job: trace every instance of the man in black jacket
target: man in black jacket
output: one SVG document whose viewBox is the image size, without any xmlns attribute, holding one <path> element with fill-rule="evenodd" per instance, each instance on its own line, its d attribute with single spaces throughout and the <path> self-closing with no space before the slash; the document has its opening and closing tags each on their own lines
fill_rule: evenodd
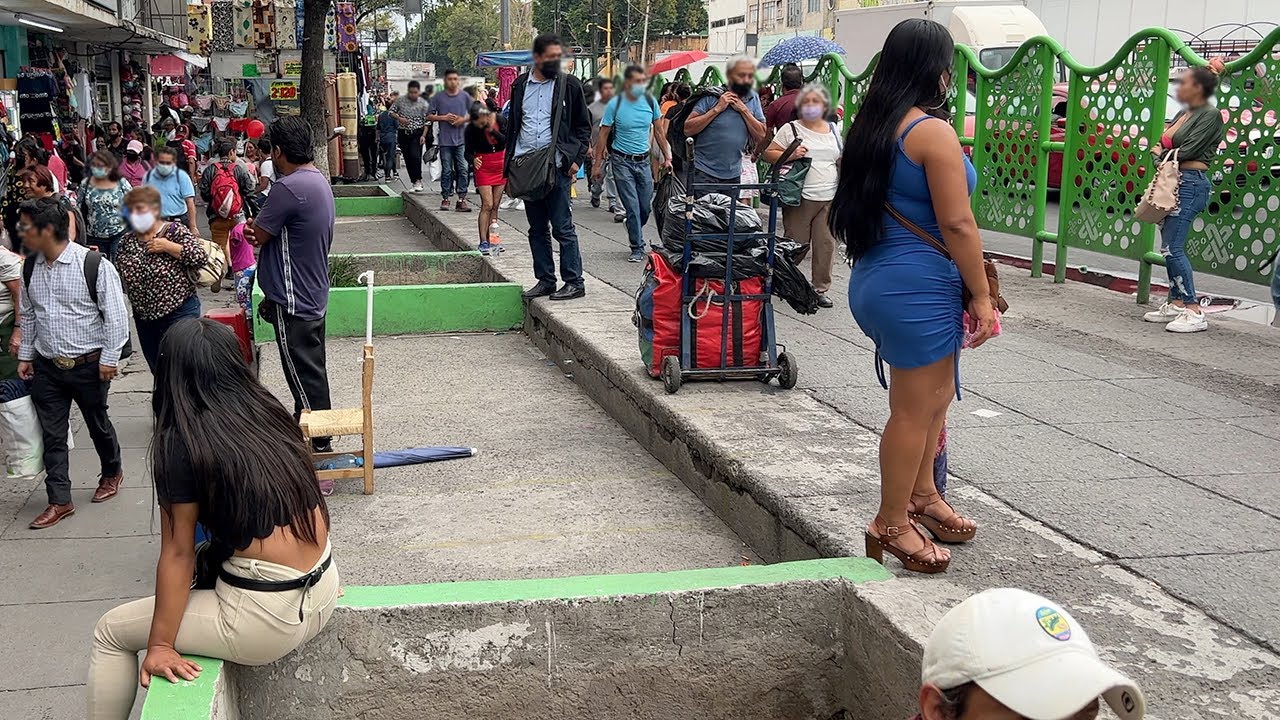
<svg viewBox="0 0 1280 720">
<path fill-rule="evenodd" d="M 557 184 L 541 199 L 524 201 L 529 228 L 528 234 L 537 284 L 522 295 L 529 299 L 548 295 L 551 300 L 567 300 L 583 297 L 585 293 L 581 256 L 570 204 L 571 187 L 579 168 L 586 160 L 591 134 L 591 118 L 586 105 L 580 79 L 568 74 L 559 82 L 563 53 L 560 39 L 555 34 L 545 33 L 534 38 L 532 70 L 518 77 L 512 86 L 506 164 L 509 169 L 513 158 L 552 145 L 559 174 Z M 558 291 L 551 242 L 553 235 L 560 248 L 560 277 L 564 284 Z M 556 106 L 561 108 L 558 128 L 550 127 Z"/>
</svg>

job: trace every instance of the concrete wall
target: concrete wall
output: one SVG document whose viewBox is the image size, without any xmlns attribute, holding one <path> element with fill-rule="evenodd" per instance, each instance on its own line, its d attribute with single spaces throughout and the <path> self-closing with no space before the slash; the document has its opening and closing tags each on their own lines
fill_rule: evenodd
<svg viewBox="0 0 1280 720">
<path fill-rule="evenodd" d="M 804 718 L 864 717 L 854 700 L 867 670 L 850 659 L 880 655 L 875 650 L 860 650 L 861 637 L 873 634 L 871 615 L 851 610 L 858 582 L 888 578 L 883 568 L 862 558 L 621 576 L 446 584 L 401 588 L 351 588 L 327 628 L 315 640 L 277 663 L 259 668 L 232 667 L 243 720 L 311 720 L 318 717 L 406 720 L 430 718 L 697 718 L 709 720 L 749 717 Z"/>
</svg>

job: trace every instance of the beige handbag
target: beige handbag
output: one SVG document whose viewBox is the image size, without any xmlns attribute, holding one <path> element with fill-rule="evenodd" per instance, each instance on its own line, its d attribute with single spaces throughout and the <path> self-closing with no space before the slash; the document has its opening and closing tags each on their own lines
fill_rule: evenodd
<svg viewBox="0 0 1280 720">
<path fill-rule="evenodd" d="M 1158 165 L 1153 179 L 1146 190 L 1135 211 L 1135 216 L 1139 221 L 1152 224 L 1158 224 L 1178 209 L 1178 198 L 1180 181 L 1179 150 L 1175 148 L 1165 153 Z"/>
</svg>

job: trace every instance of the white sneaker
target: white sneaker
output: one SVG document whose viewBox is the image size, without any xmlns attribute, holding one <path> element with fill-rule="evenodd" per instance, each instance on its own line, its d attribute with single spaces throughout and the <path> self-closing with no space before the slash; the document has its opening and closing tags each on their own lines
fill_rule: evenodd
<svg viewBox="0 0 1280 720">
<path fill-rule="evenodd" d="M 1168 323 L 1182 314 L 1183 310 L 1170 302 L 1165 302 L 1157 310 L 1146 313 L 1143 317 L 1144 321 L 1155 323 Z"/>
<path fill-rule="evenodd" d="M 419 183 L 415 183 L 412 189 L 412 192 L 423 192 L 424 188 L 422 182 L 417 182 Z"/>
<path fill-rule="evenodd" d="M 1177 318 L 1170 322 L 1166 326 L 1166 330 L 1171 332 L 1182 333 L 1191 333 L 1205 331 L 1208 329 L 1207 319 L 1204 313 L 1194 313 L 1190 311 L 1184 311 L 1179 314 Z"/>
</svg>

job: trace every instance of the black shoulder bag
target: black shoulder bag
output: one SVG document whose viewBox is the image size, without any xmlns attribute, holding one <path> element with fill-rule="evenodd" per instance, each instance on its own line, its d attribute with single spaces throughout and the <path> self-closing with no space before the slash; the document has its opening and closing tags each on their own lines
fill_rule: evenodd
<svg viewBox="0 0 1280 720">
<path fill-rule="evenodd" d="M 506 192 L 509 196 L 521 199 L 534 201 L 542 199 L 554 189 L 559 180 L 555 159 L 556 155 L 559 125 L 563 106 L 567 100 L 565 96 L 565 81 L 563 73 L 557 76 L 552 93 L 551 142 L 545 147 L 515 156 L 506 167 L 507 181 Z M 528 81 L 525 82 L 523 102 L 527 95 Z M 512 131 L 517 133 L 521 130 L 516 128 Z"/>
</svg>

